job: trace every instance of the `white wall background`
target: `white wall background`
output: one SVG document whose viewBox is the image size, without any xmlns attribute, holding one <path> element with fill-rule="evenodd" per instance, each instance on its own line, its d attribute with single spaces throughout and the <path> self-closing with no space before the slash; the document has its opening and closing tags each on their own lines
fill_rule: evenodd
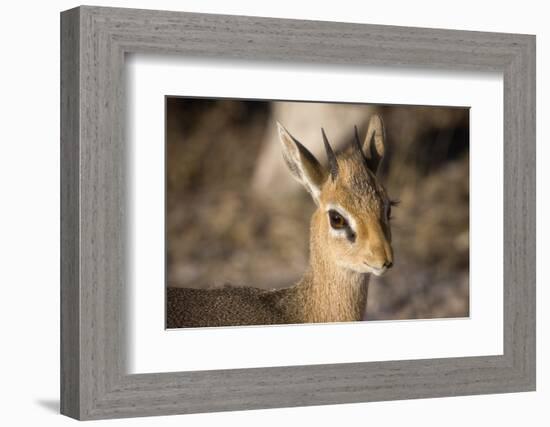
<svg viewBox="0 0 550 427">
<path fill-rule="evenodd" d="M 1 405 L 0 418 L 3 425 L 68 425 L 72 420 L 58 415 L 59 299 L 59 11 L 76 6 L 79 2 L 58 0 L 47 2 L 7 2 L 3 4 L 1 25 L 2 55 L 0 86 L 0 196 L 2 201 L 0 212 L 0 316 L 2 324 L 0 394 Z M 461 0 L 457 2 L 425 1 L 398 1 L 364 2 L 345 0 L 324 3 L 288 0 L 264 2 L 255 0 L 121 1 L 94 1 L 98 5 L 309 19 L 491 31 L 529 33 L 537 35 L 538 209 L 538 392 L 531 393 L 446 398 L 255 411 L 109 421 L 111 425 L 138 426 L 159 425 L 218 426 L 294 425 L 303 422 L 319 425 L 352 424 L 427 426 L 461 426 L 485 423 L 501 426 L 524 425 L 538 426 L 549 425 L 550 373 L 547 363 L 550 341 L 547 325 L 550 321 L 548 275 L 542 266 L 549 256 L 548 237 L 549 228 L 544 219 L 550 215 L 549 192 L 545 184 L 549 179 L 550 148 L 542 142 L 549 139 L 549 126 L 542 121 L 550 115 L 548 84 L 550 69 L 550 30 L 544 2 L 531 0 L 517 2 Z"/>
</svg>

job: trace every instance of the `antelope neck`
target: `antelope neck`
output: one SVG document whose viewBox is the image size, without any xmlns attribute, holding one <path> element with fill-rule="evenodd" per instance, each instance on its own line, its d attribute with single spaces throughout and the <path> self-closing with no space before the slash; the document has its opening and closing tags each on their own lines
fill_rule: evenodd
<svg viewBox="0 0 550 427">
<path fill-rule="evenodd" d="M 304 310 L 305 322 L 336 322 L 362 320 L 366 307 L 368 286 L 370 274 L 358 273 L 346 268 L 336 265 L 328 256 L 326 247 L 317 236 L 312 235 L 310 246 L 310 267 L 298 286 L 300 291 L 304 296 L 303 300 L 305 305 Z"/>
</svg>

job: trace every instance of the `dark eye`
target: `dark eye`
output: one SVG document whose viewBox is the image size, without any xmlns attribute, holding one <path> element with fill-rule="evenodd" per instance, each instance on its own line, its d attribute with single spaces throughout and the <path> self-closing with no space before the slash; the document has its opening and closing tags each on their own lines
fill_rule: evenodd
<svg viewBox="0 0 550 427">
<path fill-rule="evenodd" d="M 337 229 L 337 230 L 346 228 L 348 226 L 347 222 L 342 215 L 341 215 L 336 211 L 331 209 L 328 213 L 330 221 L 330 224 L 333 229 Z"/>
<path fill-rule="evenodd" d="M 399 201 L 394 200 L 390 200 L 387 206 L 386 213 L 387 219 L 388 221 L 392 219 L 393 218 L 391 214 L 392 210 L 392 206 L 395 206 L 399 204 Z"/>
</svg>

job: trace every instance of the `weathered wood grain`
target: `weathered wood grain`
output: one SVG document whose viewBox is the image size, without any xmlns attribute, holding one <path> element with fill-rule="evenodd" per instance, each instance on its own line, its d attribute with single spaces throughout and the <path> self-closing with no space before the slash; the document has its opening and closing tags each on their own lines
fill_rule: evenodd
<svg viewBox="0 0 550 427">
<path fill-rule="evenodd" d="M 61 109 L 60 113 L 61 121 L 60 134 L 61 138 L 60 161 L 61 166 L 61 240 L 60 244 L 61 252 L 61 326 L 60 349 L 61 368 L 60 373 L 61 399 L 61 412 L 73 417 L 80 416 L 80 332 L 79 328 L 80 310 L 80 285 L 79 274 L 80 258 L 79 247 L 80 243 L 79 234 L 80 219 L 79 214 L 79 185 L 80 181 L 79 172 L 79 104 L 80 90 L 79 71 L 80 67 L 79 58 L 80 54 L 79 43 L 79 11 L 74 9 L 65 13 L 61 23 Z"/>
</svg>

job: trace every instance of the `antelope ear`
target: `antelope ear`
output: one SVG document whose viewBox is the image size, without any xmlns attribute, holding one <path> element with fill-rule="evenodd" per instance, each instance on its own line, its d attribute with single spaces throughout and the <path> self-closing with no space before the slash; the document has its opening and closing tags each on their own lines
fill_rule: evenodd
<svg viewBox="0 0 550 427">
<path fill-rule="evenodd" d="M 326 178 L 327 174 L 325 170 L 313 155 L 280 124 L 277 122 L 279 138 L 282 145 L 282 151 L 283 157 L 293 177 L 304 186 L 311 195 L 315 202 L 319 205 L 319 198 L 322 185 Z"/>
<path fill-rule="evenodd" d="M 384 156 L 385 148 L 385 132 L 383 122 L 379 115 L 373 115 L 370 119 L 366 136 L 363 145 L 363 152 L 365 156 L 368 167 L 375 174 L 376 174 Z"/>
</svg>

